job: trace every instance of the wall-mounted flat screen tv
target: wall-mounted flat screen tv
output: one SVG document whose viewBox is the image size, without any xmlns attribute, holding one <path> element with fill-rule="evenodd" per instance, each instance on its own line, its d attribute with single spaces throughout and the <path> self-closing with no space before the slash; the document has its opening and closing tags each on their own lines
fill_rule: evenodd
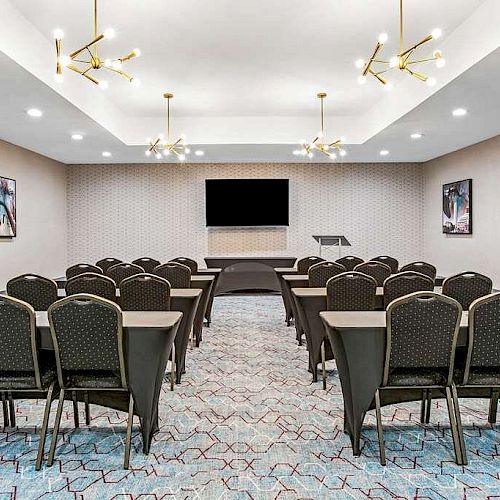
<svg viewBox="0 0 500 500">
<path fill-rule="evenodd" d="M 289 179 L 216 179 L 205 181 L 206 215 L 206 226 L 211 227 L 248 227 L 271 226 L 289 226 Z"/>
</svg>

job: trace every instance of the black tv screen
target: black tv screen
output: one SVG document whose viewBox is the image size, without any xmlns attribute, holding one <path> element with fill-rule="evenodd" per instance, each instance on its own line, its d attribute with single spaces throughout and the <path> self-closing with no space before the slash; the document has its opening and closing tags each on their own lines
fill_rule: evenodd
<svg viewBox="0 0 500 500">
<path fill-rule="evenodd" d="M 289 179 L 225 179 L 221 180 L 205 180 L 206 210 L 206 226 L 226 227 L 233 226 L 237 227 L 276 226 L 289 226 Z"/>
</svg>

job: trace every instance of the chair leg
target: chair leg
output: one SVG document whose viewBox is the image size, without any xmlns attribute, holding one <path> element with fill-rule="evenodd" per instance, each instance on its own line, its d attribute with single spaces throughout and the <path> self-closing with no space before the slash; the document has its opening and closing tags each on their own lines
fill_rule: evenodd
<svg viewBox="0 0 500 500">
<path fill-rule="evenodd" d="M 455 415 L 454 407 L 452 398 L 451 389 L 450 387 L 446 387 L 445 389 L 448 411 L 449 418 L 451 429 L 456 460 L 457 465 L 462 465 L 462 456 L 460 443 Z"/>
<path fill-rule="evenodd" d="M 467 460 L 467 455 L 464 438 L 463 428 L 462 424 L 457 391 L 456 386 L 453 384 L 451 388 L 455 412 L 455 416 L 457 424 L 457 430 L 460 444 L 461 448 L 462 462 L 463 465 L 467 465 L 468 461 Z"/>
<path fill-rule="evenodd" d="M 421 423 L 425 423 L 425 419 L 427 411 L 427 389 L 422 389 L 421 411 L 420 416 L 420 421 Z"/>
<path fill-rule="evenodd" d="M 130 392 L 129 401 L 129 408 L 127 424 L 127 429 L 125 446 L 124 463 L 124 469 L 128 469 L 130 460 L 131 440 L 133 420 L 134 410 L 134 401 L 133 396 Z"/>
<path fill-rule="evenodd" d="M 60 424 L 64 402 L 65 394 L 65 390 L 61 389 L 60 391 L 58 405 L 52 435 L 52 439 L 47 462 L 47 466 L 50 467 L 53 465 L 54 456 L 57 443 Z"/>
<path fill-rule="evenodd" d="M 72 394 L 73 407 L 74 419 L 74 424 L 75 428 L 79 428 L 79 411 L 77 397 L 76 391 L 73 391 Z"/>
<path fill-rule="evenodd" d="M 326 375 L 326 362 L 325 345 L 325 341 L 323 341 L 321 345 L 322 368 L 322 378 L 323 390 L 327 390 Z"/>
<path fill-rule="evenodd" d="M 89 426 L 90 426 L 91 418 L 90 410 L 89 399 L 88 391 L 85 391 L 84 393 L 85 407 L 85 417 L 86 425 Z"/>
<path fill-rule="evenodd" d="M 492 392 L 490 402 L 488 418 L 488 422 L 493 425 L 496 423 L 497 417 L 497 411 L 499 395 L 499 390 L 497 389 L 493 389 Z"/>
<path fill-rule="evenodd" d="M 15 407 L 11 392 L 8 395 L 8 401 L 10 417 L 10 426 L 12 427 L 16 427 L 16 422 Z"/>
<path fill-rule="evenodd" d="M 381 415 L 380 391 L 377 389 L 375 396 L 376 413 L 377 429 L 379 445 L 380 461 L 381 465 L 384 466 L 386 465 L 386 460 L 384 439 Z"/>
<path fill-rule="evenodd" d="M 175 354 L 176 356 L 175 342 L 172 346 L 171 355 L 171 363 L 170 384 L 170 390 L 174 392 L 174 388 L 176 379 L 176 369 Z"/>
<path fill-rule="evenodd" d="M 3 418 L 4 428 L 6 428 L 10 427 L 10 421 L 8 408 L 7 401 L 5 398 L 5 394 L 2 392 L 0 396 L 2 401 L 3 411 Z"/>
<path fill-rule="evenodd" d="M 430 421 L 430 417 L 432 402 L 432 391 L 430 388 L 427 392 L 427 401 L 426 405 L 425 422 L 427 425 Z"/>
<path fill-rule="evenodd" d="M 35 470 L 39 471 L 41 468 L 43 458 L 47 432 L 49 420 L 55 382 L 53 382 L 48 390 L 42 425 L 38 450 L 35 467 Z"/>
</svg>

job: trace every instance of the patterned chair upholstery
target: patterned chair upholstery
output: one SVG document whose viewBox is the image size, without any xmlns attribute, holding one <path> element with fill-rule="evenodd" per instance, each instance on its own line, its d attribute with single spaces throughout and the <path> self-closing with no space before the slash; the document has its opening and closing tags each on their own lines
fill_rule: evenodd
<svg viewBox="0 0 500 500">
<path fill-rule="evenodd" d="M 160 266 L 161 262 L 155 259 L 147 257 L 143 257 L 132 261 L 132 263 L 139 266 L 143 268 L 146 273 L 152 273 L 155 267 Z"/>
<path fill-rule="evenodd" d="M 53 280 L 34 274 L 27 274 L 11 279 L 7 284 L 7 291 L 8 295 L 28 303 L 37 311 L 47 311 L 50 305 L 58 300 L 57 289 L 57 285 Z"/>
<path fill-rule="evenodd" d="M 114 258 L 105 258 L 96 262 L 96 266 L 100 267 L 102 270 L 105 274 L 107 270 L 114 265 L 118 264 L 123 262 L 124 261 Z"/>
<path fill-rule="evenodd" d="M 139 274 L 144 273 L 144 269 L 137 265 L 129 263 L 120 263 L 111 267 L 106 271 L 106 275 L 112 279 L 113 279 L 117 286 L 126 278 Z"/>
<path fill-rule="evenodd" d="M 340 264 L 332 262 L 328 262 L 324 261 L 326 262 L 321 262 L 310 267 L 308 271 L 309 281 L 309 287 L 313 288 L 315 287 L 324 288 L 329 279 L 333 277 L 346 271 L 346 268 Z"/>
<path fill-rule="evenodd" d="M 457 300 L 461 305 L 464 310 L 468 310 L 473 301 L 484 296 L 491 294 L 492 290 L 492 280 L 488 277 L 475 272 L 470 271 L 455 275 L 444 280 L 443 285 L 443 294 Z"/>
<path fill-rule="evenodd" d="M 155 275 L 145 273 L 136 275 L 123 280 L 120 285 L 120 296 L 122 309 L 128 311 L 170 311 L 170 283 L 165 279 Z"/>
<path fill-rule="evenodd" d="M 396 273 L 398 272 L 399 264 L 398 260 L 392 257 L 388 256 L 379 256 L 372 259 L 370 260 L 372 261 L 384 263 L 390 267 L 392 273 Z"/>
<path fill-rule="evenodd" d="M 381 415 L 382 397 L 386 391 L 393 391 L 396 387 L 403 395 L 406 390 L 422 389 L 423 401 L 425 401 L 427 391 L 434 390 L 444 392 L 447 398 L 449 419 L 451 423 L 456 460 L 459 465 L 463 464 L 460 430 L 457 423 L 454 410 L 458 405 L 453 379 L 455 353 L 462 313 L 462 308 L 456 300 L 433 292 L 417 292 L 391 302 L 386 312 L 387 333 L 386 350 L 382 383 L 375 395 L 376 416 L 380 450 L 380 461 L 382 465 L 386 463 Z"/>
<path fill-rule="evenodd" d="M 327 309 L 333 311 L 368 311 L 375 310 L 376 300 L 377 283 L 374 278 L 365 274 L 354 271 L 350 271 L 338 275 L 330 279 L 327 283 Z"/>
<path fill-rule="evenodd" d="M 340 264 L 344 266 L 345 267 L 347 271 L 353 271 L 356 266 L 363 263 L 365 261 L 364 260 L 358 257 L 354 256 L 346 256 L 336 260 L 335 262 Z"/>
<path fill-rule="evenodd" d="M 171 288 L 191 288 L 191 272 L 190 268 L 184 265 L 177 262 L 169 262 L 155 268 L 153 275 L 154 274 L 163 278 L 167 280 L 170 284 Z"/>
<path fill-rule="evenodd" d="M 178 257 L 176 258 L 171 260 L 170 262 L 177 262 L 185 265 L 190 268 L 191 272 L 192 276 L 193 275 L 197 274 L 198 270 L 198 264 L 195 260 L 185 257 Z"/>
<path fill-rule="evenodd" d="M 49 308 L 48 313 L 51 334 L 56 356 L 57 374 L 60 390 L 59 401 L 47 465 L 51 466 L 53 462 L 64 401 L 68 393 L 82 391 L 88 392 L 97 391 L 123 391 L 129 395 L 129 410 L 125 451 L 124 468 L 128 468 L 129 461 L 131 432 L 134 404 L 133 396 L 129 389 L 127 377 L 127 370 L 124 353 L 124 347 L 122 311 L 115 303 L 102 298 L 86 294 L 77 294 L 60 300 Z"/>
<path fill-rule="evenodd" d="M 412 271 L 406 271 L 391 275 L 391 276 L 386 279 L 383 286 L 384 288 L 384 309 L 387 309 L 388 305 L 394 300 L 409 294 L 420 291 L 434 291 L 434 280 L 428 276 Z"/>
<path fill-rule="evenodd" d="M 310 267 L 315 264 L 325 261 L 323 258 L 315 256 L 310 256 L 301 259 L 297 261 L 297 268 L 298 274 L 307 274 Z"/>
<path fill-rule="evenodd" d="M 372 277 L 376 280 L 378 286 L 383 286 L 384 282 L 392 273 L 391 269 L 388 265 L 381 262 L 375 261 L 368 261 L 355 267 L 354 270 L 368 275 Z"/>
<path fill-rule="evenodd" d="M 406 266 L 401 267 L 400 272 L 411 271 L 426 275 L 435 280 L 437 272 L 436 267 L 431 264 L 421 261 L 414 262 L 404 265 Z"/>
<path fill-rule="evenodd" d="M 47 399 L 46 408 L 42 425 L 35 468 L 40 471 L 48 425 L 50 406 L 54 398 L 54 390 L 56 383 L 56 369 L 54 360 L 49 357 L 41 357 L 38 349 L 35 314 L 35 310 L 27 303 L 11 297 L 0 296 L 0 343 L 1 347 L 0 364 L 0 395 L 3 403 L 4 421 L 4 427 L 16 427 L 14 403 L 12 397 L 14 391 L 19 395 L 24 394 L 26 399 Z M 9 405 L 10 413 L 7 408 L 7 401 Z"/>
<path fill-rule="evenodd" d="M 68 280 L 65 287 L 67 296 L 84 293 L 89 294 L 104 298 L 111 301 L 116 301 L 116 283 L 110 278 L 106 276 L 94 273 L 86 273 L 74 277 Z"/>
<path fill-rule="evenodd" d="M 66 270 L 66 278 L 69 279 L 78 275 L 86 273 L 90 273 L 103 274 L 103 272 L 101 268 L 97 266 L 89 264 L 81 263 L 82 264 L 77 264 L 70 267 Z"/>
</svg>

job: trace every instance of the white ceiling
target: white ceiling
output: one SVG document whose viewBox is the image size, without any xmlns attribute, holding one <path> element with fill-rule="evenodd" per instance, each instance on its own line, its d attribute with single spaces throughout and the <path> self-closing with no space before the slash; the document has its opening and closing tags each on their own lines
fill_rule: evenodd
<svg viewBox="0 0 500 500">
<path fill-rule="evenodd" d="M 54 65 L 53 28 L 64 28 L 63 52 L 73 50 L 91 39 L 91 0 L 1 0 L 5 29 L 0 32 L 0 86 L 1 138 L 68 163 L 102 163 L 101 150 L 113 151 L 111 162 L 144 162 L 144 139 L 162 130 L 164 109 L 162 94 L 166 89 L 174 92 L 174 132 L 186 132 L 191 141 L 206 149 L 205 161 L 297 161 L 290 153 L 296 140 L 310 137 L 318 128 L 316 91 L 327 90 L 327 127 L 334 139 L 341 135 L 347 136 L 349 161 L 423 161 L 498 134 L 499 93 L 488 82 L 499 80 L 500 8 L 498 0 L 406 0 L 407 41 L 417 41 L 439 25 L 446 35 L 429 49 L 443 48 L 448 64 L 442 71 L 430 64 L 428 72 L 439 79 L 433 90 L 415 80 L 393 78 L 396 87 L 390 94 L 374 81 L 358 87 L 353 60 L 370 55 L 378 33 L 386 30 L 391 38 L 386 51 L 391 55 L 396 51 L 398 4 L 397 0 L 212 0 L 206 3 L 199 0 L 100 0 L 100 27 L 115 27 L 117 38 L 102 43 L 102 55 L 115 56 L 139 46 L 144 56 L 130 63 L 128 69 L 144 83 L 137 89 L 118 79 L 109 77 L 109 91 L 103 91 L 73 73 L 66 73 L 63 85 L 53 82 Z M 23 111 L 32 105 L 46 111 L 39 121 L 28 120 Z M 455 106 L 467 106 L 471 112 L 464 120 L 452 120 L 450 113 Z M 423 141 L 409 142 L 408 135 L 416 129 L 425 133 Z M 76 131 L 84 134 L 86 139 L 77 145 L 67 138 Z M 382 147 L 391 150 L 389 157 L 382 158 L 377 154 Z"/>
</svg>

